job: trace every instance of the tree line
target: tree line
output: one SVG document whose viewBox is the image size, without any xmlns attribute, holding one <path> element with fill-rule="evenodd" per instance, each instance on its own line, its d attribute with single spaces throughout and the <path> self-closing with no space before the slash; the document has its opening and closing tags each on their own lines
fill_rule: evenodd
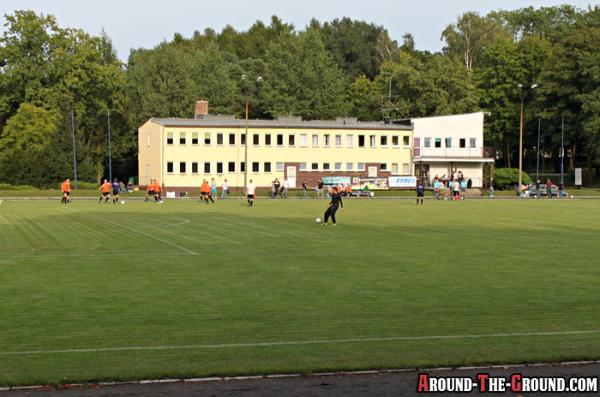
<svg viewBox="0 0 600 397">
<path fill-rule="evenodd" d="M 600 159 L 600 7 L 581 9 L 567 5 L 492 12 L 483 16 L 473 12 L 464 13 L 440 33 L 445 47 L 439 52 L 417 50 L 412 34 L 406 33 L 399 42 L 391 38 L 383 26 L 347 18 L 324 22 L 314 19 L 302 30 L 273 16 L 268 24 L 259 20 L 245 32 L 228 26 L 218 33 L 210 28 L 186 38 L 178 34 L 150 49 L 132 49 L 126 63 L 118 59 L 108 34 L 92 35 L 79 29 L 60 27 L 54 17 L 25 10 L 6 15 L 5 31 L 0 39 L 0 182 L 44 186 L 73 174 L 73 142 L 77 148 L 78 172 L 81 180 L 96 181 L 107 174 L 107 128 L 109 114 L 112 130 L 113 174 L 121 178 L 136 175 L 137 128 L 151 117 L 191 117 L 195 100 L 208 99 L 211 113 L 243 115 L 246 94 L 250 102 L 250 118 L 301 116 L 306 119 L 331 119 L 351 116 L 366 121 L 486 111 L 485 146 L 491 146 L 500 166 L 514 166 L 518 155 L 520 99 L 526 100 L 524 150 L 525 168 L 535 167 L 538 123 L 542 126 L 540 150 L 546 171 L 558 170 L 562 119 L 564 123 L 565 160 L 567 167 L 598 167 Z"/>
</svg>

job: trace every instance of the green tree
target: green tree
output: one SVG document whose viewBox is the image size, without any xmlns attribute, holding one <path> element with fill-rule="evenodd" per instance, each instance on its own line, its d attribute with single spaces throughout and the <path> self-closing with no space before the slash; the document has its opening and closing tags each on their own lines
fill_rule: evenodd
<svg viewBox="0 0 600 397">
<path fill-rule="evenodd" d="M 22 103 L 19 108 L 16 114 L 9 119 L 4 127 L 2 136 L 0 138 L 0 153 L 6 154 L 17 149 L 25 151 L 32 149 L 44 149 L 52 139 L 57 130 L 58 124 L 58 115 L 43 108 L 37 107 L 28 103 Z"/>
</svg>

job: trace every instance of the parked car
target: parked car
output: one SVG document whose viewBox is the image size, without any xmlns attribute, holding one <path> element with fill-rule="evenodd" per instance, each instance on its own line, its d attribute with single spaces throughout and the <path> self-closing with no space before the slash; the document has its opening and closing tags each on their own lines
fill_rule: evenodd
<svg viewBox="0 0 600 397">
<path fill-rule="evenodd" d="M 538 195 L 541 196 L 546 197 L 548 196 L 548 192 L 547 187 L 546 185 L 540 185 L 540 187 Z M 550 193 L 552 197 L 559 197 L 559 190 L 557 186 L 552 184 L 551 188 Z M 569 195 L 566 190 L 563 190 L 561 195 L 560 193 L 560 197 L 561 198 L 567 198 L 570 196 Z"/>
</svg>

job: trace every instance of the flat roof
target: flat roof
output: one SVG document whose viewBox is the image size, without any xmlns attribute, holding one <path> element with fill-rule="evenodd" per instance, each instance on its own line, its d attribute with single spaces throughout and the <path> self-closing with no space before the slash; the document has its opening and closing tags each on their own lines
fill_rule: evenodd
<svg viewBox="0 0 600 397">
<path fill-rule="evenodd" d="M 353 129 L 376 130 L 407 131 L 412 131 L 412 127 L 403 125 L 393 124 L 385 124 L 382 122 L 359 122 L 354 119 L 316 120 L 306 121 L 299 118 L 292 118 L 288 119 L 268 120 L 248 120 L 248 128 L 278 128 L 313 129 L 317 128 L 322 129 Z M 196 127 L 245 128 L 245 120 L 232 117 L 222 116 L 210 116 L 202 119 L 168 118 L 151 118 L 149 121 L 160 125 L 164 127 Z"/>
</svg>

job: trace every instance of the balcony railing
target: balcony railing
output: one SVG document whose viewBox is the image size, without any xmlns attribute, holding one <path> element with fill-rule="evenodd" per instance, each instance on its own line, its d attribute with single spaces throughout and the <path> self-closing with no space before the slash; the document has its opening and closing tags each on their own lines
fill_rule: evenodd
<svg viewBox="0 0 600 397">
<path fill-rule="evenodd" d="M 419 148 L 414 148 L 413 155 L 414 153 L 414 158 L 463 158 L 467 159 L 478 158 L 483 158 L 487 152 L 486 148 L 481 147 L 471 148 L 426 148 L 423 147 Z"/>
</svg>

